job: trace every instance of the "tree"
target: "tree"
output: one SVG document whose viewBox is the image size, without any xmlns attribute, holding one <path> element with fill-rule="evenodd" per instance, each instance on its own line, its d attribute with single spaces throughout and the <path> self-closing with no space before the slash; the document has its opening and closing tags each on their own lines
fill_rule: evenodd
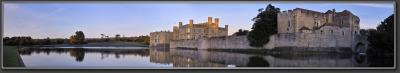
<svg viewBox="0 0 400 73">
<path fill-rule="evenodd" d="M 368 41 L 370 42 L 370 46 L 373 48 L 377 48 L 388 49 L 388 51 L 393 51 L 394 39 L 394 16 L 393 14 L 387 18 L 383 21 L 382 21 L 380 25 L 377 26 L 377 30 L 375 31 L 370 31 L 370 35 L 368 37 Z"/>
<path fill-rule="evenodd" d="M 115 41 L 119 41 L 121 35 L 120 34 L 116 34 L 115 37 Z"/>
<path fill-rule="evenodd" d="M 277 33 L 277 15 L 280 11 L 280 9 L 278 8 L 276 8 L 270 4 L 263 10 L 262 8 L 258 10 L 259 12 L 259 14 L 251 20 L 254 21 L 255 21 L 251 29 L 252 29 L 249 33 L 247 37 L 250 43 L 250 46 L 257 47 L 261 47 L 265 44 L 269 42 L 269 37 L 272 35 Z"/>
<path fill-rule="evenodd" d="M 49 37 L 47 37 L 44 42 L 44 44 L 49 45 L 51 44 L 51 41 Z"/>
<path fill-rule="evenodd" d="M 239 36 L 243 35 L 247 35 L 249 31 L 247 30 L 245 30 L 239 29 L 238 32 L 235 32 L 234 35 Z"/>
<path fill-rule="evenodd" d="M 101 39 L 103 39 L 105 35 L 103 34 L 101 34 Z"/>
<path fill-rule="evenodd" d="M 85 41 L 85 37 L 83 32 L 82 31 L 79 31 L 75 32 L 75 35 L 71 36 L 69 41 L 71 42 L 69 43 L 76 44 L 85 44 L 86 42 Z"/>
<path fill-rule="evenodd" d="M 368 36 L 369 45 L 369 49 L 367 50 L 368 62 L 370 62 L 370 66 L 393 66 L 394 62 L 394 40 L 394 16 L 393 14 L 387 18 L 378 25 L 376 29 L 377 30 L 373 29 L 368 30 L 369 35 Z"/>
</svg>

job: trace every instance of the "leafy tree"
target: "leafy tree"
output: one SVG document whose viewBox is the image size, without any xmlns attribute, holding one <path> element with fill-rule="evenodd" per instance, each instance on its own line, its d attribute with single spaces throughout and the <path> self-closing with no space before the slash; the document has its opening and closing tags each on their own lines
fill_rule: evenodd
<svg viewBox="0 0 400 73">
<path fill-rule="evenodd" d="M 235 32 L 234 35 L 239 36 L 243 35 L 247 35 L 249 31 L 247 30 L 245 30 L 239 29 L 238 32 Z"/>
<path fill-rule="evenodd" d="M 368 36 L 368 41 L 370 42 L 369 47 L 369 48 L 367 51 L 368 55 L 368 59 L 370 63 L 370 66 L 393 66 L 394 54 L 394 16 L 393 14 L 387 18 L 383 21 L 377 26 L 377 30 L 373 29 L 368 30 L 369 35 Z"/>
<path fill-rule="evenodd" d="M 280 11 L 280 9 L 278 8 L 276 8 L 270 4 L 263 10 L 262 8 L 258 10 L 259 12 L 259 14 L 251 20 L 254 21 L 255 21 L 251 29 L 252 29 L 248 35 L 247 38 L 250 42 L 250 46 L 257 47 L 261 47 L 265 44 L 269 42 L 269 37 L 272 35 L 277 33 L 277 15 Z"/>
<path fill-rule="evenodd" d="M 85 37 L 83 32 L 82 31 L 79 31 L 75 32 L 75 35 L 71 36 L 69 41 L 71 42 L 69 43 L 76 44 L 85 44 L 86 42 L 85 41 Z"/>
<path fill-rule="evenodd" d="M 115 37 L 115 41 L 119 41 L 120 39 L 121 34 L 120 36 L 120 34 L 116 34 Z"/>
<path fill-rule="evenodd" d="M 44 44 L 48 45 L 51 44 L 51 41 L 49 37 L 47 37 L 44 42 Z"/>
</svg>

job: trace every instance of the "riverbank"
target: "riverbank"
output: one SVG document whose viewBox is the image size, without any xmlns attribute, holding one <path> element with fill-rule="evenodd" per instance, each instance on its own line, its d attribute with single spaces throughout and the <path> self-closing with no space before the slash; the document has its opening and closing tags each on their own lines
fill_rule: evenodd
<svg viewBox="0 0 400 73">
<path fill-rule="evenodd" d="M 3 67 L 24 67 L 24 64 L 21 57 L 19 55 L 18 50 L 16 46 L 3 46 Z"/>
<path fill-rule="evenodd" d="M 217 51 L 230 52 L 245 53 L 254 54 L 258 54 L 275 53 L 290 53 L 294 54 L 311 53 L 352 53 L 352 52 L 351 48 L 341 47 L 335 48 L 337 47 L 325 48 L 317 48 L 301 47 L 278 47 L 276 48 L 270 49 L 256 48 L 240 49 L 220 49 L 216 48 L 210 49 L 206 49 L 209 51 Z"/>
<path fill-rule="evenodd" d="M 299 56 L 310 56 L 327 55 L 333 55 L 337 54 L 346 55 L 351 55 L 352 53 L 352 52 L 351 48 L 315 48 L 310 48 L 292 47 L 276 47 L 278 48 L 268 49 L 232 49 L 207 49 L 207 51 L 224 52 L 238 53 L 245 54 L 263 55 L 269 55 L 277 57 L 286 58 L 293 58 Z"/>
<path fill-rule="evenodd" d="M 39 45 L 29 46 L 32 47 L 148 47 L 148 45 L 142 43 L 132 42 L 91 42 L 93 43 L 83 44 L 64 44 L 48 45 Z"/>
</svg>

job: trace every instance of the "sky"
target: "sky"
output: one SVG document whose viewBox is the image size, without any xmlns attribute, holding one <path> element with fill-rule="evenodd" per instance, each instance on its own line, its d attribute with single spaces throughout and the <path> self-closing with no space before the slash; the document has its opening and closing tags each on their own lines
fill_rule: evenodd
<svg viewBox="0 0 400 73">
<path fill-rule="evenodd" d="M 198 1 L 194 2 L 186 1 L 188 2 L 136 2 L 131 2 L 4 2 L 3 15 L 4 37 L 21 36 L 30 36 L 33 38 L 44 38 L 48 37 L 53 38 L 67 38 L 79 30 L 84 32 L 86 38 L 99 38 L 103 34 L 114 37 L 117 34 L 127 37 L 145 35 L 149 35 L 150 32 L 159 31 L 172 31 L 172 27 L 178 25 L 178 22 L 188 23 L 190 19 L 193 19 L 195 23 L 207 22 L 207 17 L 219 18 L 220 22 L 220 27 L 229 26 L 229 35 L 241 29 L 249 30 L 254 22 L 250 20 L 259 13 L 257 10 L 265 7 L 270 4 L 281 9 L 281 11 L 291 10 L 297 8 L 302 8 L 315 11 L 324 12 L 328 10 L 335 9 L 337 13 L 344 10 L 348 10 L 360 18 L 360 28 L 365 29 L 375 28 L 377 25 L 387 17 L 394 13 L 394 7 L 393 2 L 330 2 L 265 2 L 261 1 L 243 2 L 202 2 Z"/>
</svg>

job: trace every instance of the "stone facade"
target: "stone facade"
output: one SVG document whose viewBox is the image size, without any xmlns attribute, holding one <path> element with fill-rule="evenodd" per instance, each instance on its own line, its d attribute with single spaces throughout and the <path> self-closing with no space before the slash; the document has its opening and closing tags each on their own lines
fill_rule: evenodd
<svg viewBox="0 0 400 73">
<path fill-rule="evenodd" d="M 151 32 L 150 35 L 150 46 L 169 46 L 169 44 L 172 38 L 172 32 L 168 31 L 159 31 L 157 32 Z"/>
<path fill-rule="evenodd" d="M 206 38 L 215 37 L 228 36 L 228 25 L 225 25 L 225 28 L 219 27 L 219 18 L 215 18 L 213 23 L 212 21 L 212 17 L 208 17 L 208 21 L 203 23 L 194 24 L 194 21 L 191 19 L 188 24 L 184 25 L 182 25 L 182 22 L 179 22 L 179 26 L 174 26 L 173 29 L 173 36 L 172 40 L 188 40 L 193 39 Z"/>
<path fill-rule="evenodd" d="M 335 12 L 335 9 L 329 10 L 325 13 L 314 11 L 298 8 L 292 10 L 284 11 L 278 14 L 278 34 L 273 35 L 269 37 L 270 39 L 269 43 L 265 44 L 263 48 L 272 49 L 278 47 L 319 47 L 323 48 L 332 47 L 352 47 L 356 41 L 355 41 L 359 35 L 359 18 L 350 12 L 346 10 L 339 12 Z M 216 30 L 215 25 L 218 25 L 218 20 L 212 24 L 210 16 L 208 23 L 192 24 L 194 20 L 190 20 L 189 24 L 184 26 L 180 23 L 179 27 L 174 27 L 173 39 L 170 43 L 170 48 L 176 48 L 180 47 L 185 48 L 210 49 L 243 49 L 254 48 L 249 46 L 249 42 L 245 36 L 227 36 L 227 25 L 224 30 L 224 28 L 219 28 Z M 202 30 L 196 33 L 196 29 Z M 209 23 L 210 24 L 215 27 L 210 27 Z M 218 33 L 215 35 L 215 29 Z"/>
<path fill-rule="evenodd" d="M 206 49 L 231 49 L 235 48 L 244 49 L 252 48 L 253 47 L 249 46 L 249 42 L 246 37 L 247 36 L 230 36 L 228 37 L 222 37 L 204 38 L 191 40 L 187 40 L 171 41 L 170 46 L 170 48 L 189 48 Z"/>
<path fill-rule="evenodd" d="M 335 8 L 324 13 L 303 9 L 297 8 L 293 10 L 284 11 L 278 14 L 278 34 L 274 35 L 270 37 L 270 42 L 263 47 L 268 48 L 281 47 L 283 46 L 288 47 L 286 46 L 297 47 L 351 47 L 353 44 L 356 38 L 355 36 L 359 35 L 359 18 L 350 12 L 346 10 L 339 12 L 335 12 Z"/>
</svg>

